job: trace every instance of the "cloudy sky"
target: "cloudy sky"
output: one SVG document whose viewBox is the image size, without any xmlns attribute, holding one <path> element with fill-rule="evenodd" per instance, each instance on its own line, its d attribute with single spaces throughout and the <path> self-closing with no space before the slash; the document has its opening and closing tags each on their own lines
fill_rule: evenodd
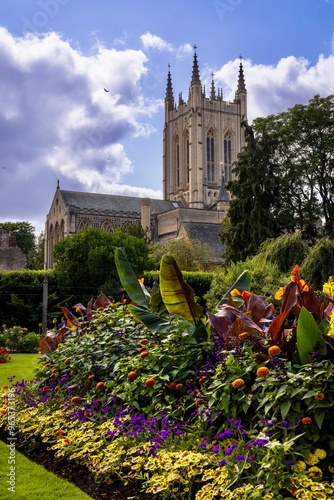
<svg viewBox="0 0 334 500">
<path fill-rule="evenodd" d="M 248 120 L 284 111 L 298 103 L 306 104 L 316 93 L 324 97 L 334 93 L 334 0 L 124 0 L 0 0 L 0 221 L 29 221 L 36 229 L 37 235 L 42 230 L 59 179 L 61 189 L 162 198 L 162 153 L 163 105 L 169 63 L 175 98 L 182 92 L 187 99 L 190 81 L 194 48 L 196 44 L 202 83 L 209 89 L 212 72 L 217 86 L 223 89 L 225 99 L 233 98 L 237 83 L 239 56 L 243 57 L 244 72 L 248 94 Z"/>
</svg>

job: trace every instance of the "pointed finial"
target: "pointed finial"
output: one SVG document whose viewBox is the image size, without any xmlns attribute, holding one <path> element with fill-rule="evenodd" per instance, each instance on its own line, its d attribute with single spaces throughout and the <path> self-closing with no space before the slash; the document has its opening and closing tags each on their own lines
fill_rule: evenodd
<svg viewBox="0 0 334 500">
<path fill-rule="evenodd" d="M 59 179 L 57 181 L 57 189 L 59 189 L 60 188 Z"/>
<path fill-rule="evenodd" d="M 193 46 L 193 48 L 195 52 L 196 55 L 197 46 L 195 43 Z"/>
</svg>

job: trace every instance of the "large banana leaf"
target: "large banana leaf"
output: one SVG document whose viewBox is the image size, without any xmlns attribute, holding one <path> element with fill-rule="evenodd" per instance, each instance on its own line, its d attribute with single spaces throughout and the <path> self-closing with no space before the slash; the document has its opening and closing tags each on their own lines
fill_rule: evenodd
<svg viewBox="0 0 334 500">
<path fill-rule="evenodd" d="M 225 294 L 215 308 L 218 309 L 222 306 L 228 303 L 230 297 L 230 293 L 233 289 L 237 289 L 241 292 L 246 291 L 250 291 L 251 281 L 252 276 L 251 271 L 245 270 L 237 279 L 234 283 Z M 243 305 L 244 301 L 241 297 L 233 297 L 233 301 L 239 306 Z"/>
<path fill-rule="evenodd" d="M 140 284 L 136 275 L 121 248 L 117 248 L 115 252 L 115 263 L 118 274 L 122 285 L 133 302 L 145 309 L 148 309 L 148 293 L 145 288 L 145 287 Z"/>
<path fill-rule="evenodd" d="M 198 320 L 203 314 L 203 308 L 194 301 L 194 291 L 183 279 L 182 273 L 174 258 L 170 255 L 164 255 L 161 260 L 160 267 L 160 289 L 162 298 L 169 313 L 179 315 L 191 323 L 196 324 Z"/>
<path fill-rule="evenodd" d="M 135 319 L 145 325 L 148 329 L 162 333 L 168 333 L 173 327 L 170 322 L 146 310 L 145 310 L 133 305 L 129 305 L 129 309 Z"/>
<path fill-rule="evenodd" d="M 304 307 L 302 307 L 299 315 L 297 329 L 297 348 L 299 357 L 302 364 L 305 364 L 310 358 L 311 354 L 315 349 L 318 345 L 322 354 L 326 354 L 327 350 L 326 344 L 321 336 L 322 332 L 311 313 Z"/>
</svg>

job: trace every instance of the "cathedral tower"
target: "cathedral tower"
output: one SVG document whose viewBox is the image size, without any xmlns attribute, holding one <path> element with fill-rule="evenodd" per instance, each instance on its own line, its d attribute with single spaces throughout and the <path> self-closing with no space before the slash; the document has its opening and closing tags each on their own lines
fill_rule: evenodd
<svg viewBox="0 0 334 500">
<path fill-rule="evenodd" d="M 180 201 L 189 208 L 218 210 L 222 202 L 226 203 L 227 192 L 224 188 L 225 183 L 232 179 L 232 166 L 244 144 L 244 134 L 241 124 L 243 120 L 247 120 L 247 95 L 241 58 L 240 61 L 238 81 L 234 101 L 224 101 L 222 89 L 216 91 L 213 74 L 211 85 L 210 94 L 208 98 L 201 82 L 197 56 L 195 47 L 193 60 L 192 75 L 187 102 L 179 93 L 178 105 L 175 103 L 170 68 L 168 72 L 165 100 L 165 121 L 163 135 L 163 195 L 165 200 Z"/>
</svg>

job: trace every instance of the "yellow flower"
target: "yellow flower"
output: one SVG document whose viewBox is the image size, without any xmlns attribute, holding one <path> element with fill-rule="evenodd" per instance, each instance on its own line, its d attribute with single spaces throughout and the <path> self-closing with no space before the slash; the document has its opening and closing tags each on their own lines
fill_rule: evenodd
<svg viewBox="0 0 334 500">
<path fill-rule="evenodd" d="M 328 280 L 328 282 L 324 283 L 322 292 L 323 291 L 326 294 L 331 297 L 333 297 L 334 293 L 334 280 L 332 276 L 330 276 Z"/>
<path fill-rule="evenodd" d="M 300 287 L 303 291 L 307 292 L 309 291 L 309 287 L 305 281 L 306 280 L 300 279 Z"/>
<path fill-rule="evenodd" d="M 269 369 L 266 367 L 261 367 L 257 369 L 256 374 L 259 377 L 264 377 L 269 375 Z"/>
<path fill-rule="evenodd" d="M 283 298 L 284 294 L 284 288 L 280 287 L 275 294 L 275 296 L 274 296 L 276 300 L 281 300 Z"/>
<path fill-rule="evenodd" d="M 293 470 L 295 470 L 297 472 L 301 472 L 305 471 L 307 467 L 305 462 L 303 461 L 297 461 L 293 466 Z"/>
<path fill-rule="evenodd" d="M 268 350 L 268 355 L 271 356 L 276 356 L 280 354 L 281 353 L 281 349 L 278 346 L 274 345 L 275 346 L 271 346 Z"/>
<path fill-rule="evenodd" d="M 304 461 L 309 465 L 314 465 L 318 463 L 319 461 L 318 457 L 314 454 L 310 453 L 310 454 L 306 460 Z"/>
<path fill-rule="evenodd" d="M 318 478 L 322 478 L 323 475 L 321 469 L 318 467 L 313 466 L 315 467 L 311 467 L 308 469 L 308 473 L 310 474 L 310 476 L 320 479 Z"/>
<path fill-rule="evenodd" d="M 245 384 L 245 381 L 243 379 L 239 378 L 235 380 L 232 383 L 232 387 L 236 389 L 240 387 Z"/>
<path fill-rule="evenodd" d="M 249 334 L 248 332 L 242 332 L 242 333 L 238 335 L 238 338 L 241 340 L 243 340 L 250 335 Z"/>
<path fill-rule="evenodd" d="M 237 289 L 233 289 L 230 293 L 230 294 L 232 297 L 241 296 L 241 292 Z"/>
<path fill-rule="evenodd" d="M 327 454 L 325 450 L 321 449 L 317 449 L 314 451 L 314 455 L 321 460 L 325 459 L 327 456 Z"/>
</svg>

